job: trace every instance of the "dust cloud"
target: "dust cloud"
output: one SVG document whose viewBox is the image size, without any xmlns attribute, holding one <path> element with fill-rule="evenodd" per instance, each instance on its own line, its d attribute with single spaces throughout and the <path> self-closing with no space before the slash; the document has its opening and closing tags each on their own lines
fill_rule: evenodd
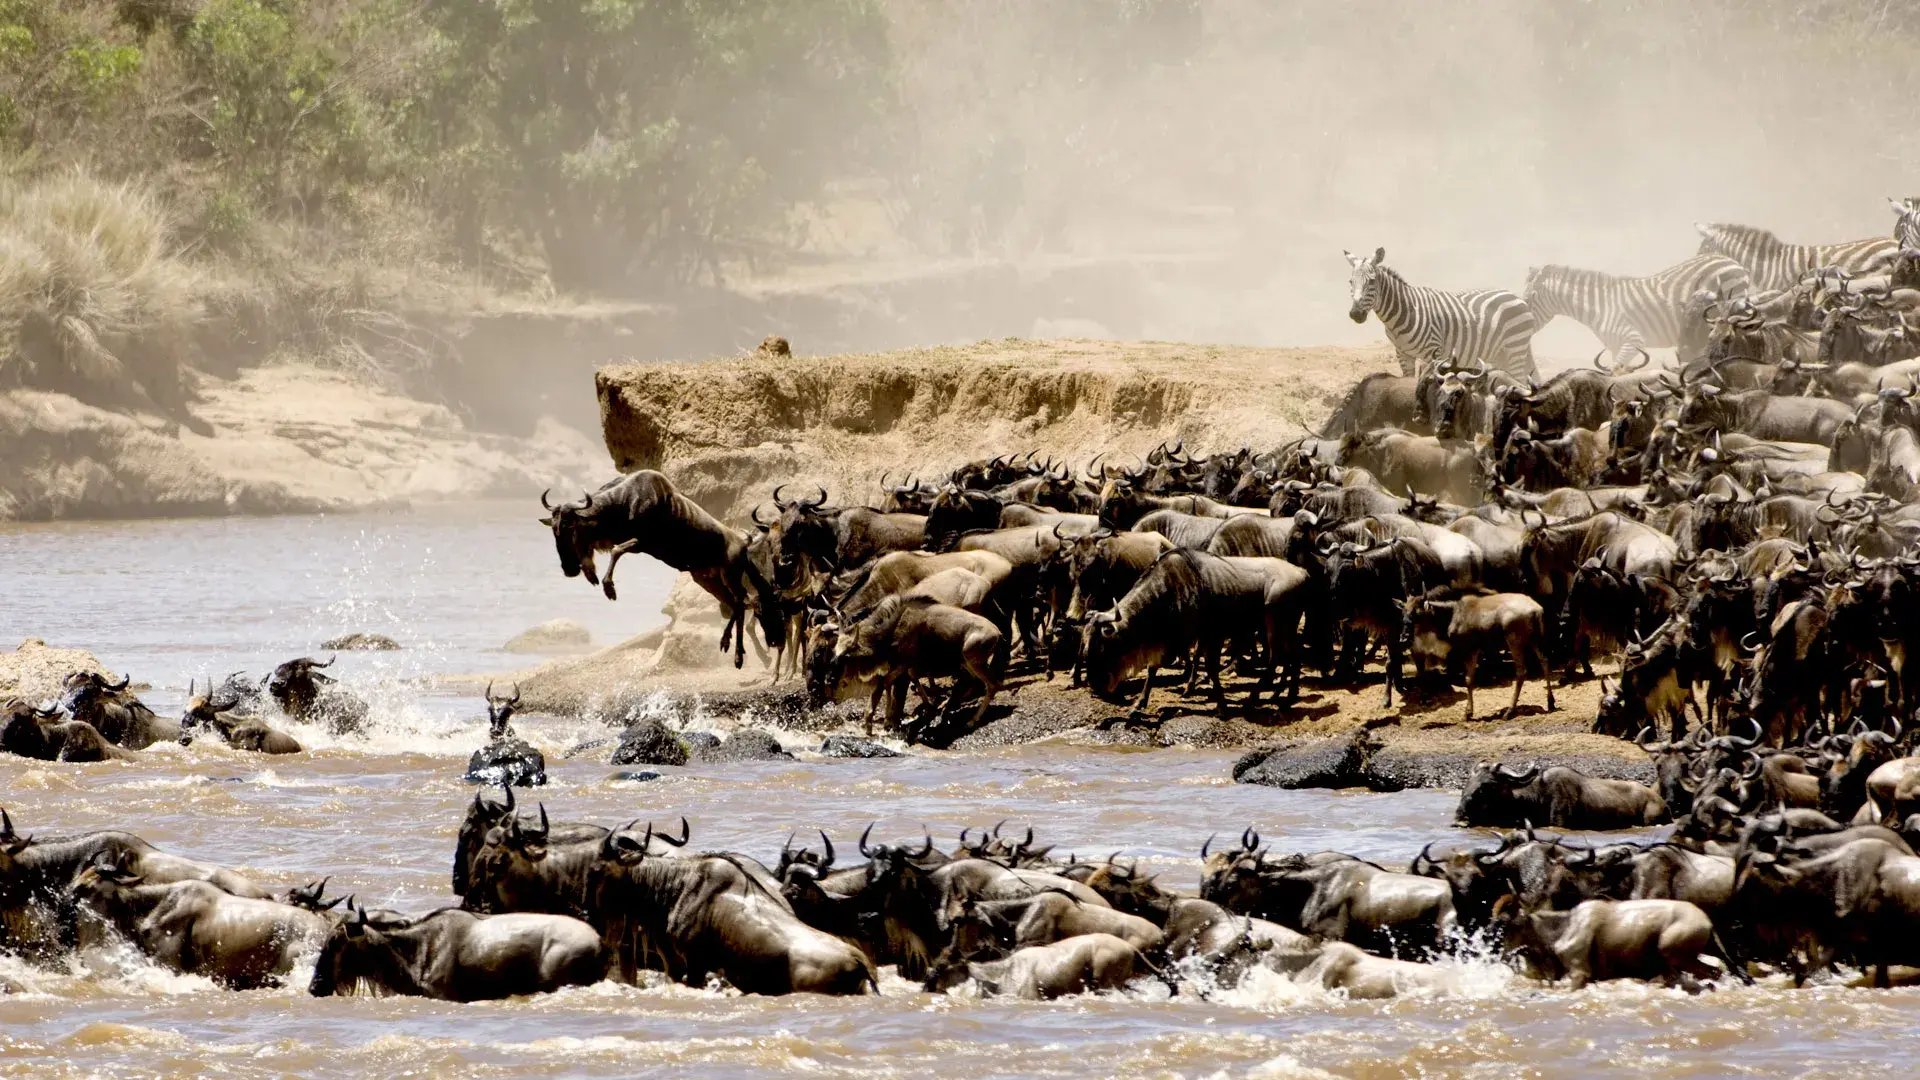
<svg viewBox="0 0 1920 1080">
<path fill-rule="evenodd" d="M 1700 3 L 1485 0 L 1458 3 L 1135 0 L 1032 3 L 915 0 L 886 6 L 902 116 L 888 137 L 886 194 L 863 224 L 857 191 L 824 209 L 808 244 L 865 274 L 916 260 L 1005 260 L 1040 275 L 1078 264 L 1113 268 L 1063 295 L 1057 319 L 972 301 L 973 336 L 1027 332 L 1271 344 L 1377 343 L 1381 328 L 1347 320 L 1343 249 L 1387 248 L 1388 262 L 1417 284 L 1520 288 L 1528 265 L 1559 261 L 1621 273 L 1649 272 L 1695 252 L 1694 221 L 1736 221 L 1769 227 L 1791 241 L 1835 241 L 1887 233 L 1892 222 L 1883 197 L 1909 192 L 1920 152 L 1891 125 L 1920 87 L 1920 8 L 1901 3 L 1827 0 L 1706 0 Z M 1597 345 L 1562 321 L 1535 345 L 1546 356 L 1586 355 Z"/>
</svg>

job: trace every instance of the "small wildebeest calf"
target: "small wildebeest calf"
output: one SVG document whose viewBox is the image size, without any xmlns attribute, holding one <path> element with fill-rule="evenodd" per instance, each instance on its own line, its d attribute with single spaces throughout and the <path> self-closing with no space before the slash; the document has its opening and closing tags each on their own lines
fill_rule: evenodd
<svg viewBox="0 0 1920 1080">
<path fill-rule="evenodd" d="M 1476 672 L 1483 653 L 1504 644 L 1514 667 L 1514 691 L 1506 716 L 1514 716 L 1529 667 L 1539 671 L 1546 685 L 1548 710 L 1555 709 L 1552 669 L 1547 657 L 1544 609 L 1535 599 L 1518 593 L 1436 591 L 1405 601 L 1403 634 L 1418 669 L 1429 663 L 1445 665 L 1456 652 L 1466 685 L 1466 719 L 1473 720 Z"/>
</svg>

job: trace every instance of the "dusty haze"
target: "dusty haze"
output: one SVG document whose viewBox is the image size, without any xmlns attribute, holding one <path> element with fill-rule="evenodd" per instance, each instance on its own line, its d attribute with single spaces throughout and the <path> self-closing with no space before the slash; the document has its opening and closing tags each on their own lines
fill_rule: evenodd
<svg viewBox="0 0 1920 1080">
<path fill-rule="evenodd" d="M 1900 4 L 1789 0 L 1687 4 L 1498 0 L 1443 4 L 1258 2 L 944 3 L 888 3 L 903 120 L 888 137 L 888 193 L 868 204 L 857 184 L 824 210 L 806 245 L 839 265 L 788 271 L 794 284 L 853 269 L 864 278 L 932 259 L 1001 258 L 1036 267 L 1073 257 L 1138 262 L 1146 279 L 1140 291 L 1092 286 L 1063 305 L 1064 329 L 1107 336 L 1292 345 L 1380 341 L 1380 327 L 1346 320 L 1344 248 L 1387 247 L 1388 262 L 1418 284 L 1521 287 L 1527 265 L 1560 261 L 1617 272 L 1647 272 L 1694 253 L 1693 221 L 1735 221 L 1770 227 L 1789 240 L 1834 241 L 1889 232 L 1886 197 L 1912 188 L 1916 152 L 1883 122 L 1920 89 L 1920 12 Z M 975 302 L 976 336 L 1034 332 L 1023 315 Z M 1587 351 L 1591 339 L 1560 324 L 1537 345 L 1546 354 Z"/>
</svg>

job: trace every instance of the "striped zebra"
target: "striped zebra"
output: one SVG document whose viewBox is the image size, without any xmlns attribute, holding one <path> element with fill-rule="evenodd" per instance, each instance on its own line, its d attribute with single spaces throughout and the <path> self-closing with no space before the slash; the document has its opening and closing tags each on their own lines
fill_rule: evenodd
<svg viewBox="0 0 1920 1080">
<path fill-rule="evenodd" d="M 1427 365 L 1456 359 L 1469 364 L 1479 361 L 1524 380 L 1538 374 L 1530 344 L 1538 325 L 1532 312 L 1520 297 L 1504 289 L 1455 292 L 1408 284 L 1399 274 L 1382 264 L 1385 248 L 1378 248 L 1371 258 L 1345 253 L 1352 267 L 1350 318 L 1363 324 L 1370 310 L 1379 317 L 1396 352 L 1403 374 L 1411 376 Z"/>
<path fill-rule="evenodd" d="M 1893 236 L 1898 248 L 1905 250 L 1920 249 L 1920 198 L 1910 197 L 1899 199 L 1889 197 L 1889 202 L 1897 215 Z"/>
<path fill-rule="evenodd" d="M 1897 244 L 1889 235 L 1836 244 L 1818 245 L 1787 244 L 1765 229 L 1733 224 L 1695 224 L 1703 239 L 1697 254 L 1718 255 L 1732 259 L 1747 269 L 1753 292 L 1770 292 L 1790 288 L 1819 268 L 1836 267 L 1852 273 L 1869 273 L 1886 268 L 1897 252 Z"/>
<path fill-rule="evenodd" d="M 1523 297 L 1542 325 L 1561 315 L 1587 326 L 1620 361 L 1637 349 L 1674 347 L 1683 365 L 1705 348 L 1707 334 L 1699 294 L 1708 293 L 1714 301 L 1747 295 L 1749 288 L 1748 272 L 1738 263 L 1721 255 L 1699 255 L 1648 276 L 1621 276 L 1556 264 L 1529 269 Z"/>
</svg>

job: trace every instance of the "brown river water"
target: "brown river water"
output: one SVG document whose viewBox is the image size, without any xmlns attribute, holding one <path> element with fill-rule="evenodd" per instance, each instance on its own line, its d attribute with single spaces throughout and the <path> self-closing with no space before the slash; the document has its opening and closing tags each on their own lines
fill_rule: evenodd
<svg viewBox="0 0 1920 1080">
<path fill-rule="evenodd" d="M 1450 961 L 1446 992 L 1386 1002 L 1349 1002 L 1272 978 L 1170 1000 L 1163 986 L 1043 1004 L 932 996 L 889 976 L 878 999 L 758 998 L 685 987 L 600 985 L 532 999 L 464 1006 L 411 999 L 310 999 L 303 986 L 239 994 L 162 971 L 121 948 L 91 951 L 52 971 L 0 957 L 0 1076 L 959 1076 L 1816 1076 L 1911 1075 L 1920 990 L 1766 984 L 1695 995 L 1622 983 L 1572 993 L 1528 981 L 1483 958 Z M 341 657 L 342 680 L 376 704 L 372 737 L 338 741 L 295 726 L 310 754 L 270 760 L 207 745 L 159 748 L 135 764 L 70 765 L 0 760 L 0 800 L 23 830 L 48 835 L 125 827 L 165 848 L 287 885 L 326 875 L 367 904 L 422 911 L 446 904 L 454 832 L 474 789 L 459 778 L 485 727 L 478 700 L 423 688 L 422 676 L 522 667 L 497 646 L 532 623 L 563 615 L 586 623 L 603 643 L 653 625 L 670 579 L 656 564 L 623 565 L 620 603 L 558 574 L 549 537 L 521 504 L 378 515 L 0 528 L 0 642 L 31 636 L 92 649 L 108 667 L 152 684 L 147 701 L 176 715 L 188 678 L 265 668 L 346 629 L 391 633 L 406 650 Z M 923 826 L 946 843 L 963 827 L 1007 819 L 1072 852 L 1135 855 L 1175 884 L 1193 885 L 1201 842 L 1254 822 L 1279 850 L 1332 848 L 1403 861 L 1428 839 L 1471 839 L 1448 825 L 1455 793 L 1289 792 L 1229 784 L 1226 753 L 1038 747 L 874 761 L 820 760 L 668 770 L 657 782 L 618 781 L 601 751 L 562 761 L 565 748 L 608 731 L 596 722 L 524 717 L 518 729 L 547 753 L 552 784 L 538 795 L 558 820 L 691 819 L 696 846 L 743 851 L 771 862 L 788 832 L 826 829 L 845 853 L 870 821 L 877 837 L 916 837 Z"/>
</svg>

